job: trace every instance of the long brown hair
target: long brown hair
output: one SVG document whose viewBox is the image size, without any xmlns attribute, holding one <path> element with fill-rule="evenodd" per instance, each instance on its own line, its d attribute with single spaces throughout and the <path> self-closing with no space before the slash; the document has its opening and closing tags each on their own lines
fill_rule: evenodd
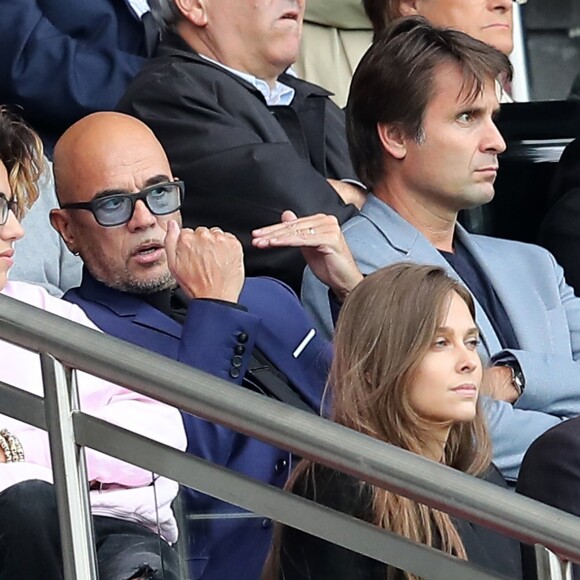
<svg viewBox="0 0 580 580">
<path fill-rule="evenodd" d="M 429 424 L 419 416 L 410 403 L 409 388 L 420 364 L 429 350 L 445 315 L 453 292 L 463 299 L 475 320 L 474 302 L 468 290 L 439 267 L 400 263 L 379 270 L 369 276 L 355 288 L 343 305 L 335 333 L 335 354 L 328 381 L 328 393 L 331 398 L 331 418 L 338 423 L 357 431 L 418 454 L 423 454 L 427 443 L 432 437 Z M 460 558 L 467 559 L 463 543 L 449 515 L 372 485 L 372 523 L 418 542 L 439 548 Z M 444 450 L 443 463 L 468 474 L 479 475 L 488 470 L 491 460 L 491 444 L 480 408 L 473 421 L 453 424 Z M 277 529 L 273 548 L 263 578 L 278 578 L 279 556 L 281 537 Z M 304 459 L 298 466 L 286 486 L 292 490 L 295 481 L 312 475 L 315 463 Z M 407 579 L 415 578 L 406 572 Z M 388 575 L 395 574 L 390 567 Z"/>
<path fill-rule="evenodd" d="M 9 112 L 5 107 L 0 107 L 0 160 L 6 167 L 11 189 L 18 202 L 16 214 L 18 219 L 22 218 L 26 209 L 30 208 L 38 196 L 38 180 L 45 167 L 42 142 L 36 132 L 27 125 L 18 117 Z"/>
</svg>

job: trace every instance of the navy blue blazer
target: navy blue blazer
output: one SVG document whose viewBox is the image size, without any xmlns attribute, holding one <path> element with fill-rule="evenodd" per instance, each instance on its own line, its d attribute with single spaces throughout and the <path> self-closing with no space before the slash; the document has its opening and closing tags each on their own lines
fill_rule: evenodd
<svg viewBox="0 0 580 580">
<path fill-rule="evenodd" d="M 122 0 L 0 0 L 0 103 L 21 105 L 23 117 L 38 130 L 49 147 L 67 127 L 79 119 L 97 110 L 112 110 L 123 93 L 126 85 L 141 68 L 146 51 L 144 27 L 128 5 Z"/>
<path fill-rule="evenodd" d="M 294 293 L 280 281 L 266 278 L 247 278 L 239 302 L 246 310 L 207 300 L 191 300 L 184 324 L 180 324 L 136 296 L 111 289 L 98 282 L 85 270 L 80 288 L 67 292 L 64 298 L 81 306 L 94 323 L 105 332 L 240 385 L 255 345 L 286 376 L 302 397 L 314 410 L 318 412 L 331 357 L 331 345 L 316 333 L 309 341 L 313 324 Z M 271 524 L 269 520 L 254 517 L 240 518 L 243 513 L 240 509 L 188 489 L 186 500 L 190 518 L 188 527 L 190 578 L 215 580 L 258 579 L 271 540 Z M 185 413 L 183 417 L 188 439 L 188 452 L 275 486 L 283 487 L 292 465 L 291 454 Z M 214 518 L 217 513 L 239 516 L 227 519 Z M 203 514 L 213 515 L 212 519 L 204 519 Z"/>
</svg>

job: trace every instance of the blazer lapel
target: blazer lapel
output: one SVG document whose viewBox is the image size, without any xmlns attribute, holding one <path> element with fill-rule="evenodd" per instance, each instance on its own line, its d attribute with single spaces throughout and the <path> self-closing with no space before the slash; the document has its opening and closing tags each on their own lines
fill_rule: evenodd
<svg viewBox="0 0 580 580">
<path fill-rule="evenodd" d="M 370 194 L 369 199 L 361 211 L 361 215 L 372 221 L 393 248 L 400 252 L 402 260 L 423 264 L 429 264 L 442 267 L 448 275 L 465 286 L 462 280 L 436 248 L 419 231 L 400 216 L 389 206 Z M 482 343 L 488 357 L 489 357 L 501 350 L 501 346 L 491 323 L 485 312 L 475 297 L 476 319 Z M 461 233 L 461 240 L 465 243 L 464 239 L 467 235 L 464 229 L 458 226 Z M 480 255 L 475 255 L 479 262 Z"/>
<path fill-rule="evenodd" d="M 120 317 L 133 318 L 133 323 L 137 324 L 155 331 L 164 333 L 177 339 L 181 338 L 181 325 L 143 300 L 132 295 L 108 287 L 94 279 L 85 269 L 79 293 L 84 298 L 94 302 L 110 310 Z"/>
<path fill-rule="evenodd" d="M 530 343 L 530 339 L 538 336 L 538 329 L 545 329 L 543 335 L 545 340 L 551 340 L 550 324 L 545 307 L 537 307 L 519 291 L 519 284 L 525 283 L 526 278 L 518 276 L 518 265 L 512 262 L 491 243 L 486 243 L 484 249 L 477 237 L 472 236 L 458 226 L 458 235 L 465 246 L 478 262 L 494 289 L 508 316 L 521 349 L 533 349 L 537 344 Z M 525 294 L 535 296 L 534 290 Z"/>
</svg>

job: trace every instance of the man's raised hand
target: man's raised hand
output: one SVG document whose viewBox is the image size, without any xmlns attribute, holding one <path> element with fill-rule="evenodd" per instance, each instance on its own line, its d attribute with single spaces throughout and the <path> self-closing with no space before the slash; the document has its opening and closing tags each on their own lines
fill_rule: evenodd
<svg viewBox="0 0 580 580">
<path fill-rule="evenodd" d="M 186 228 L 182 229 L 172 219 L 168 224 L 165 246 L 169 270 L 179 285 L 190 298 L 212 298 L 237 303 L 244 281 L 243 249 L 240 242 L 235 236 L 216 227 L 209 228 L 199 227 L 194 230 Z"/>
</svg>

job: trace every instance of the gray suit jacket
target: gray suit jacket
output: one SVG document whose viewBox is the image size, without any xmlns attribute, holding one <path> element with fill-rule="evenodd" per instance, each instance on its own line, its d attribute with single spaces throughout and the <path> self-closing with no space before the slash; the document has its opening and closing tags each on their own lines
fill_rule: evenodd
<svg viewBox="0 0 580 580">
<path fill-rule="evenodd" d="M 490 322 L 480 305 L 476 303 L 476 316 L 482 339 L 481 354 L 483 360 L 493 362 L 512 356 L 517 359 L 525 376 L 526 386 L 524 393 L 514 405 L 489 399 L 485 402 L 494 448 L 494 461 L 508 480 L 516 479 L 524 452 L 535 438 L 562 420 L 580 414 L 580 301 L 564 280 L 563 271 L 549 252 L 535 245 L 470 234 L 458 225 L 455 234 L 479 264 L 493 286 L 509 317 L 521 349 L 502 351 L 500 343 Z M 453 277 L 459 279 L 454 270 L 427 239 L 386 204 L 369 194 L 369 198 L 359 215 L 348 221 L 343 227 L 345 237 L 362 272 L 368 274 L 383 266 L 402 261 L 439 265 Z M 318 327 L 328 335 L 333 331 L 328 301 L 328 290 L 307 270 L 304 279 L 302 299 L 306 307 L 315 318 Z"/>
</svg>

